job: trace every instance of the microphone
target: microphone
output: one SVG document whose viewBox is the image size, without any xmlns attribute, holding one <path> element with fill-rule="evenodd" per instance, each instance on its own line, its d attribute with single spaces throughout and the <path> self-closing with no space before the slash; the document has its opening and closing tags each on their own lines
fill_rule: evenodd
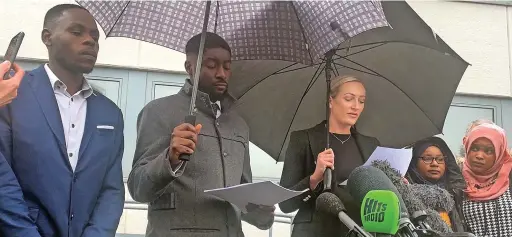
<svg viewBox="0 0 512 237">
<path fill-rule="evenodd" d="M 445 211 L 449 211 L 453 209 L 455 204 L 448 191 L 433 185 L 414 184 L 408 185 L 403 183 L 402 178 L 399 172 L 391 167 L 389 163 L 385 161 L 374 161 L 371 165 L 382 171 L 395 186 L 401 195 L 402 199 L 412 218 L 412 222 L 420 228 L 416 230 L 422 236 L 451 237 L 477 237 L 469 232 L 463 232 L 451 233 L 452 231 L 450 227 L 443 221 L 436 209 L 444 209 Z"/>
<path fill-rule="evenodd" d="M 378 233 L 382 234 L 395 235 L 398 231 L 400 215 L 400 205 L 398 196 L 394 192 L 387 190 L 372 190 L 367 193 L 364 198 L 361 207 L 361 217 L 364 230 L 365 230 L 371 233 Z"/>
<path fill-rule="evenodd" d="M 393 192 L 397 197 L 399 201 L 399 215 L 397 235 L 401 237 L 419 237 L 418 233 L 416 233 L 416 228 L 409 219 L 408 211 L 400 194 L 395 186 L 382 170 L 371 166 L 361 166 L 354 169 L 349 176 L 347 183 L 347 187 L 351 195 L 362 204 L 365 197 L 371 190 L 387 190 Z"/>
<path fill-rule="evenodd" d="M 391 181 L 401 195 L 413 223 L 421 228 L 429 226 L 431 230 L 443 233 L 451 233 L 452 231 L 450 227 L 445 223 L 434 207 L 439 206 L 448 211 L 452 209 L 454 203 L 449 194 L 444 195 L 440 195 L 439 192 L 429 191 L 434 187 L 425 187 L 429 185 L 423 185 L 415 184 L 407 185 L 403 183 L 400 173 L 391 167 L 388 162 L 382 161 L 374 161 L 371 165 L 382 171 Z M 439 203 L 444 203 L 441 207 Z"/>
<path fill-rule="evenodd" d="M 440 229 L 446 225 L 448 227 L 448 223 L 451 221 L 444 221 L 439 212 L 440 211 L 447 213 L 451 211 L 455 208 L 455 203 L 449 192 L 446 190 L 433 185 L 417 184 L 413 184 L 408 186 L 410 194 L 419 199 L 424 205 L 426 209 L 421 210 L 417 208 L 410 211 L 414 211 L 412 215 L 413 217 L 413 221 L 416 225 L 424 227 L 426 229 Z M 433 213 L 436 218 L 429 218 L 427 210 L 432 213 Z M 432 226 L 426 223 L 432 223 Z M 447 229 L 451 230 L 450 228 L 446 228 Z"/>
<path fill-rule="evenodd" d="M 358 236 L 363 237 L 371 237 L 373 236 L 366 232 L 349 217 L 345 212 L 345 208 L 343 204 L 339 198 L 335 194 L 328 192 L 324 192 L 317 197 L 316 202 L 316 206 L 317 210 L 326 213 L 338 216 L 339 220 L 350 230 L 348 236 L 354 233 Z"/>
</svg>

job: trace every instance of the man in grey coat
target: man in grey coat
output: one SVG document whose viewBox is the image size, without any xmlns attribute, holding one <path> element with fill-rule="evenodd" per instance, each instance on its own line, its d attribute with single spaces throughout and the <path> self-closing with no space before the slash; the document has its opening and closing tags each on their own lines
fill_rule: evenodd
<svg viewBox="0 0 512 237">
<path fill-rule="evenodd" d="M 204 190 L 231 186 L 252 181 L 249 153 L 249 129 L 245 122 L 231 107 L 235 100 L 227 93 L 228 83 L 230 77 L 231 49 L 225 40 L 213 33 L 207 33 L 199 79 L 199 89 L 196 102 L 197 112 L 197 127 L 182 122 L 187 114 L 191 98 L 192 86 L 189 79 L 178 94 L 158 99 L 148 103 L 139 115 L 137 125 L 137 143 L 133 163 L 133 167 L 128 180 L 128 188 L 134 200 L 149 204 L 146 236 L 151 237 L 177 236 L 182 237 L 239 237 L 244 236 L 241 227 L 241 219 L 261 229 L 269 229 L 273 223 L 274 218 L 273 214 L 275 207 L 250 205 L 248 213 L 242 213 L 233 205 L 223 200 L 204 193 Z M 191 38 L 186 46 L 186 57 L 185 68 L 191 79 L 195 70 L 201 33 Z M 183 164 L 178 158 L 180 154 L 193 154 L 189 162 Z"/>
</svg>

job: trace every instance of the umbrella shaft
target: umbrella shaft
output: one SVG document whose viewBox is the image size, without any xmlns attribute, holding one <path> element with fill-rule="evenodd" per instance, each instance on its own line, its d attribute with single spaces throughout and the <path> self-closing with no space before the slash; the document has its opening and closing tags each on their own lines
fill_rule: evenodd
<svg viewBox="0 0 512 237">
<path fill-rule="evenodd" d="M 326 149 L 330 149 L 330 128 L 329 130 L 330 122 L 330 109 L 329 105 L 330 99 L 331 76 L 332 70 L 332 58 L 335 52 L 335 50 L 331 50 L 326 53 L 326 66 L 325 66 L 326 84 L 327 88 L 326 93 L 326 131 Z"/>
<path fill-rule="evenodd" d="M 196 111 L 196 105 L 195 101 L 196 101 L 198 87 L 199 77 L 202 65 L 203 54 L 206 37 L 206 34 L 208 25 L 210 9 L 211 5 L 211 1 L 207 1 L 206 4 L 203 27 L 200 42 L 199 51 L 198 53 L 196 65 L 192 83 L 193 83 L 192 94 L 190 106 L 189 111 L 189 115 L 194 115 Z"/>
<path fill-rule="evenodd" d="M 199 50 L 195 69 L 192 81 L 193 86 L 189 110 L 189 114 L 185 118 L 185 123 L 188 123 L 194 126 L 196 125 L 196 115 L 195 117 L 196 109 L 196 102 L 198 87 L 199 77 L 202 65 L 202 61 L 205 42 L 209 16 L 210 11 L 211 1 L 207 1 L 206 6 L 204 20 L 203 27 L 201 35 Z M 179 160 L 183 161 L 183 164 L 190 160 L 190 154 L 182 154 L 179 156 Z"/>
<path fill-rule="evenodd" d="M 330 97 L 331 77 L 332 67 L 332 58 L 335 53 L 335 49 L 331 50 L 326 53 L 326 65 L 325 70 L 327 90 L 326 93 L 326 139 L 326 149 L 330 149 L 330 131 L 329 127 L 330 121 L 330 109 L 329 105 Z M 328 168 L 324 172 L 324 191 L 330 191 L 331 189 L 332 175 L 332 170 Z"/>
</svg>

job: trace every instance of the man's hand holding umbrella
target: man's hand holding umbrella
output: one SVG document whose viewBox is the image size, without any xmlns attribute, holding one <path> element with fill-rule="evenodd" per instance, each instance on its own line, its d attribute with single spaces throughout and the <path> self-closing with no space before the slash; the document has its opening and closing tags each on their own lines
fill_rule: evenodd
<svg viewBox="0 0 512 237">
<path fill-rule="evenodd" d="M 171 166 L 174 168 L 183 162 L 178 158 L 182 154 L 191 154 L 195 151 L 197 141 L 197 137 L 203 125 L 199 124 L 195 126 L 191 126 L 193 125 L 186 123 L 184 123 L 174 128 L 172 133 L 171 138 L 169 154 L 169 161 L 171 162 Z"/>
</svg>

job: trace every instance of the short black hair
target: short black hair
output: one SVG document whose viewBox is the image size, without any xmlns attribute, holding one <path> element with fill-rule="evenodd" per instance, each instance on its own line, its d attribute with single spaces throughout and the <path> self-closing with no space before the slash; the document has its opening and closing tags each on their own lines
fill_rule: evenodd
<svg viewBox="0 0 512 237">
<path fill-rule="evenodd" d="M 221 48 L 227 50 L 231 55 L 231 49 L 229 45 L 223 38 L 216 34 L 211 32 L 206 32 L 206 35 L 204 49 L 207 50 L 205 49 Z M 194 54 L 197 55 L 199 51 L 200 42 L 201 38 L 201 33 L 200 33 L 190 38 L 186 45 L 185 50 L 186 55 Z"/>
<path fill-rule="evenodd" d="M 63 15 L 64 12 L 71 9 L 81 9 L 86 11 L 89 12 L 88 10 L 83 7 L 79 5 L 73 4 L 60 4 L 55 6 L 48 10 L 44 18 L 43 28 L 47 28 L 51 27 L 51 24 L 55 23 L 56 20 Z"/>
</svg>

